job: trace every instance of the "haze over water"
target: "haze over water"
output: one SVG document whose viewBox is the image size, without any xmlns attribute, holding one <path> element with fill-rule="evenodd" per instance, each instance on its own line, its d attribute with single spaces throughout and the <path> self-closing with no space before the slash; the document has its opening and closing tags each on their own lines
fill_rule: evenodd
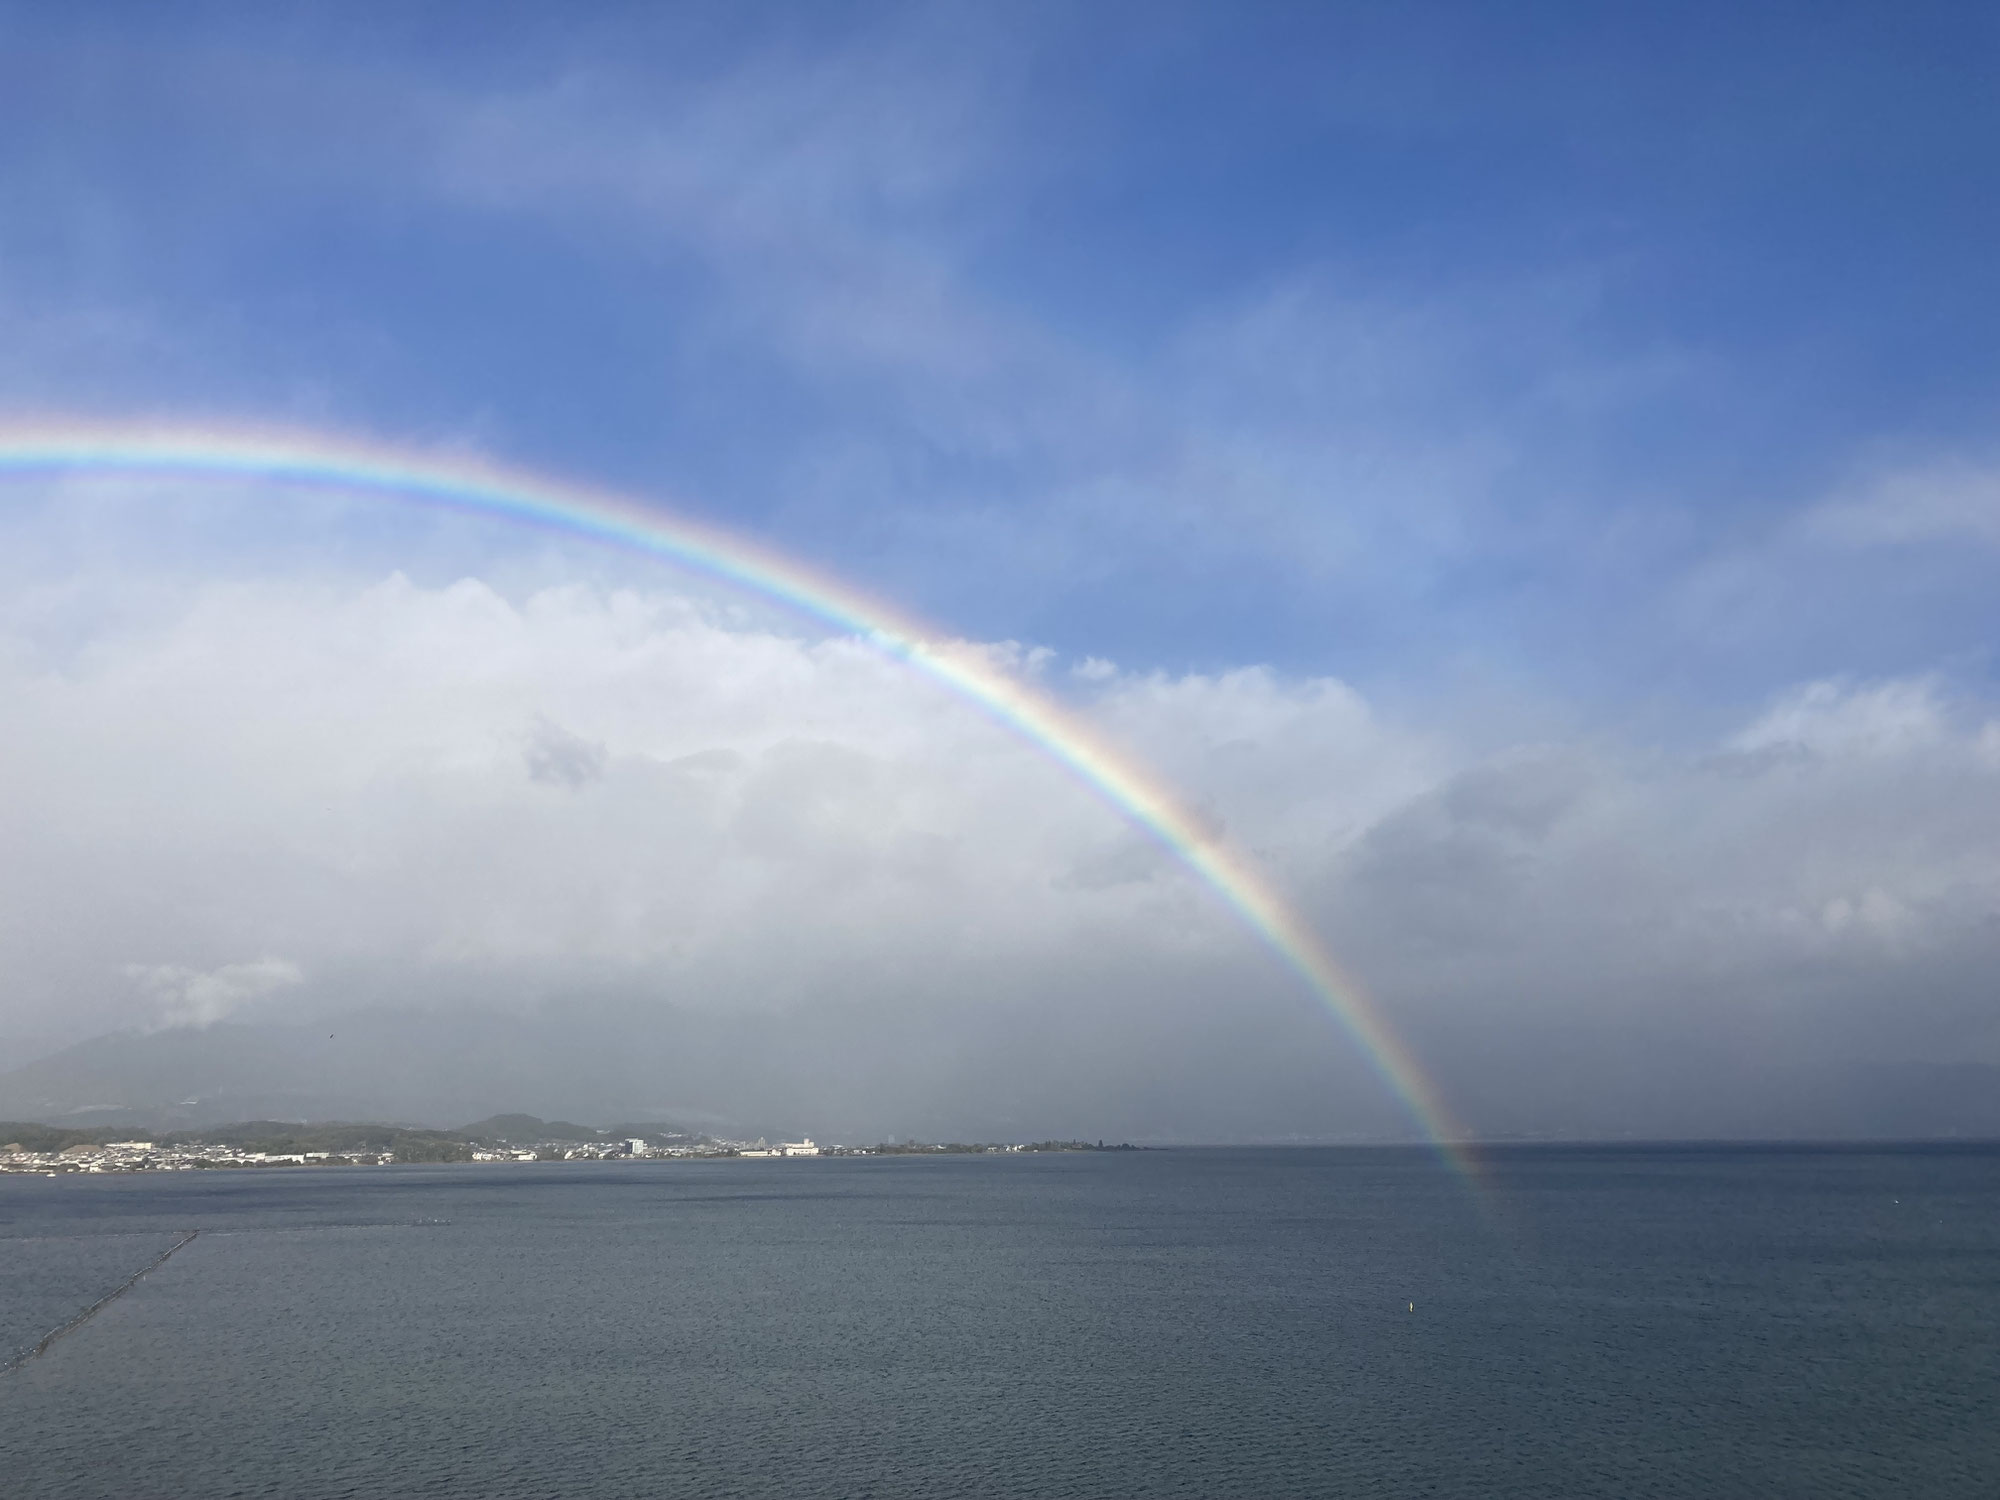
<svg viewBox="0 0 2000 1500">
<path fill-rule="evenodd" d="M 2000 1147 L 1885 1149 L 1514 1149 L 1491 1156 L 1485 1209 L 1427 1153 L 1399 1150 L 1183 1150 L 1101 1156 L 363 1169 L 0 1182 L 9 1347 L 31 1342 L 194 1227 L 202 1235 L 116 1302 L 0 1383 L 0 1462 L 13 1492 L 69 1500 L 145 1496 L 1103 1496 L 1988 1496 L 2000 1467 Z"/>
</svg>

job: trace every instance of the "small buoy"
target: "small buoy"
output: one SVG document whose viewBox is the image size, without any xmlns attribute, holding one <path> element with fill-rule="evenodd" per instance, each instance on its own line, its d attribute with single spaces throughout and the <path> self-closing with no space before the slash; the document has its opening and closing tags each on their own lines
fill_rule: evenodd
<svg viewBox="0 0 2000 1500">
<path fill-rule="evenodd" d="M 1414 1311 L 1414 1303 L 1410 1301 L 1409 1306 L 1409 1310 L 1412 1314 Z"/>
</svg>

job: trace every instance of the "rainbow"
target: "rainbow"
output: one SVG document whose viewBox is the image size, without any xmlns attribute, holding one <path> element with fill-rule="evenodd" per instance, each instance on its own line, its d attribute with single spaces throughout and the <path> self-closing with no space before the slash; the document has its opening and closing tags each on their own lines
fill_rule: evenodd
<svg viewBox="0 0 2000 1500">
<path fill-rule="evenodd" d="M 832 578 L 722 529 L 596 489 L 462 457 L 435 458 L 323 435 L 45 422 L 0 430 L 0 476 L 126 473 L 249 478 L 383 494 L 440 508 L 537 526 L 671 561 L 777 601 L 923 671 L 1052 758 L 1167 849 L 1231 908 L 1352 1036 L 1431 1142 L 1463 1173 L 1472 1172 L 1461 1131 L 1427 1078 L 1357 982 L 1345 974 L 1286 900 L 1245 856 L 1199 824 L 1158 779 L 1082 722 L 977 651 Z"/>
</svg>

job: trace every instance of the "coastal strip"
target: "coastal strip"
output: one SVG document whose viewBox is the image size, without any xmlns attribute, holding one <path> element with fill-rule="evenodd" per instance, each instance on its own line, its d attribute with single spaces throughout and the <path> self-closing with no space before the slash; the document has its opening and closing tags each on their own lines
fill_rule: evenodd
<svg viewBox="0 0 2000 1500">
<path fill-rule="evenodd" d="M 364 1122 L 247 1122 L 126 1139 L 112 1139 L 130 1128 L 70 1129 L 29 1122 L 0 1122 L 0 1173 L 33 1176 L 221 1169 L 697 1159 L 755 1159 L 1126 1151 L 1143 1148 L 1077 1139 L 1000 1142 L 883 1142 L 872 1146 L 817 1143 L 809 1136 L 794 1140 L 733 1140 L 659 1123 L 626 1123 L 605 1129 L 508 1113 L 453 1130 Z"/>
<path fill-rule="evenodd" d="M 41 1338 L 36 1344 L 0 1367 L 0 1374 L 12 1373 L 43 1353 L 55 1342 L 84 1323 L 106 1306 L 125 1293 L 179 1250 L 199 1236 L 200 1230 L 188 1232 L 120 1285 Z"/>
</svg>

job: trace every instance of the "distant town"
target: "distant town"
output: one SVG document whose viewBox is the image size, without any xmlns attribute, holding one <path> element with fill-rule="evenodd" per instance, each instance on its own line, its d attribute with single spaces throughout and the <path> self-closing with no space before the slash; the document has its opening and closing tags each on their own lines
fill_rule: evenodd
<svg viewBox="0 0 2000 1500">
<path fill-rule="evenodd" d="M 503 1115 L 452 1131 L 363 1123 L 315 1124 L 257 1121 L 193 1131 L 78 1130 L 25 1122 L 0 1122 L 0 1173 L 53 1175 L 91 1173 L 298 1167 L 378 1166 L 427 1163 L 627 1162 L 645 1160 L 779 1159 L 957 1154 L 1000 1155 L 1020 1153 L 1136 1150 L 1128 1144 L 1063 1140 L 1005 1143 L 887 1142 L 870 1145 L 818 1144 L 809 1137 L 793 1141 L 735 1140 L 707 1134 L 690 1134 L 656 1125 L 620 1125 L 607 1130 L 522 1115 Z"/>
</svg>

